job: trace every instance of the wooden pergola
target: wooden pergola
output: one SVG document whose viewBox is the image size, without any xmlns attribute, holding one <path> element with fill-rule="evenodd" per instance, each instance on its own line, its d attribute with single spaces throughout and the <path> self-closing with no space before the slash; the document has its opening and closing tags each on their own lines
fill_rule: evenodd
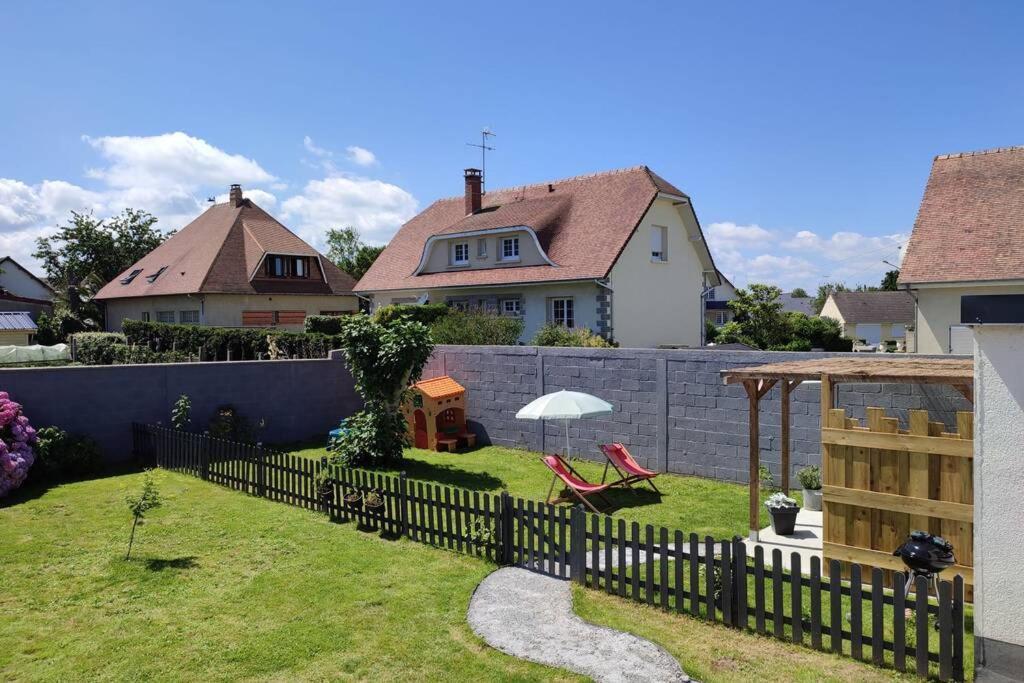
<svg viewBox="0 0 1024 683">
<path fill-rule="evenodd" d="M 802 383 L 821 381 L 821 415 L 835 407 L 835 385 L 840 383 L 941 384 L 952 386 L 973 404 L 973 359 L 925 359 L 898 357 L 856 357 L 846 356 L 775 363 L 720 371 L 726 384 L 743 384 L 749 400 L 749 517 L 750 540 L 757 541 L 760 528 L 760 493 L 759 489 L 760 445 L 759 405 L 761 400 L 777 383 L 781 389 L 781 446 L 782 490 L 788 495 L 790 488 L 790 405 L 792 392 Z"/>
</svg>

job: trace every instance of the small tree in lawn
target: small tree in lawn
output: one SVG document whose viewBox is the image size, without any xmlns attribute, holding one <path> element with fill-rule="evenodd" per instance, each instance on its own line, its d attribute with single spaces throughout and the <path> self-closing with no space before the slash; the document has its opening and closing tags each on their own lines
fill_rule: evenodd
<svg viewBox="0 0 1024 683">
<path fill-rule="evenodd" d="M 142 522 L 146 513 L 151 510 L 161 506 L 161 500 L 151 473 L 145 472 L 142 490 L 136 495 L 130 495 L 126 497 L 126 503 L 133 516 L 133 520 L 127 553 L 125 559 L 129 560 L 137 526 Z"/>
<path fill-rule="evenodd" d="M 346 420 L 343 432 L 334 442 L 335 461 L 347 465 L 378 464 L 396 461 L 402 459 L 402 449 L 408 442 L 405 420 L 400 411 L 403 394 L 412 383 L 418 381 L 433 349 L 430 333 L 427 327 L 420 323 L 401 318 L 385 323 L 376 322 L 371 316 L 357 315 L 344 319 L 339 337 L 356 389 L 364 399 L 364 409 Z"/>
</svg>

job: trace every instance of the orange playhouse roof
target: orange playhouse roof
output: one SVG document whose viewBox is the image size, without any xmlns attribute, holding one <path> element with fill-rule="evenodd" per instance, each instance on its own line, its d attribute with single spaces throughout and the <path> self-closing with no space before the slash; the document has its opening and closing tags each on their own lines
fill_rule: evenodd
<svg viewBox="0 0 1024 683">
<path fill-rule="evenodd" d="M 427 396 L 434 399 L 440 399 L 459 394 L 464 392 L 465 388 L 449 376 L 438 377 L 420 381 L 413 385 L 413 388 L 418 390 Z"/>
</svg>

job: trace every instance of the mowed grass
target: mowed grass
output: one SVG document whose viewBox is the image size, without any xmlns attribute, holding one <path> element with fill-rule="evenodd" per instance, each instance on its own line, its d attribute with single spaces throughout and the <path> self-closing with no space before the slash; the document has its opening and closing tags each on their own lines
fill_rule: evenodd
<svg viewBox="0 0 1024 683">
<path fill-rule="evenodd" d="M 0 680 L 364 680 L 581 680 L 568 674 L 518 660 L 486 647 L 468 628 L 464 616 L 474 587 L 493 568 L 474 558 L 447 553 L 407 541 L 389 541 L 329 522 L 322 515 L 254 498 L 181 475 L 160 471 L 156 476 L 165 503 L 140 528 L 132 560 L 123 560 L 131 520 L 124 503 L 126 493 L 142 485 L 137 474 L 65 485 L 0 508 L 0 610 Z"/>
<path fill-rule="evenodd" d="M 598 507 L 617 518 L 697 534 L 702 538 L 706 535 L 719 539 L 748 534 L 748 490 L 746 486 L 696 477 L 662 474 L 654 480 L 661 493 L 660 497 L 647 484 L 639 484 L 630 489 L 615 488 L 607 493 L 612 506 L 604 510 L 597 500 Z M 467 452 L 450 453 L 408 448 L 401 466 L 381 469 L 394 474 L 403 469 L 409 478 L 499 494 L 504 489 L 514 496 L 528 500 L 544 500 L 552 481 L 551 472 L 541 463 L 539 454 L 517 449 L 487 445 Z M 600 483 L 604 469 L 603 464 L 575 459 L 572 464 L 588 481 Z M 307 444 L 286 449 L 305 457 L 317 459 L 329 454 L 323 446 Z M 762 520 L 767 525 L 767 511 L 763 511 Z"/>
<path fill-rule="evenodd" d="M 130 519 L 122 499 L 141 485 L 142 475 L 132 474 L 19 493 L 0 510 L 0 639 L 0 680 L 369 680 L 579 681 L 582 677 L 514 659 L 489 648 L 470 631 L 464 617 L 474 587 L 494 566 L 483 561 L 403 540 L 384 540 L 351 524 L 335 525 L 319 514 L 251 497 L 182 475 L 160 471 L 155 474 L 165 502 L 140 529 L 132 561 L 123 560 Z M 575 609 L 586 619 L 651 638 L 679 659 L 687 671 L 704 681 L 779 680 L 887 680 L 895 675 L 861 664 L 671 614 L 574 586 Z"/>
</svg>

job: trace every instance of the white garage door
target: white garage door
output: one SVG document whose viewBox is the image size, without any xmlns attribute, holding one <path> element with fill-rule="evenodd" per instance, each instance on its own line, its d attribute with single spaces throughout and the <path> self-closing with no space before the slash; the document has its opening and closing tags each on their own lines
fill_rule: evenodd
<svg viewBox="0 0 1024 683">
<path fill-rule="evenodd" d="M 972 355 L 974 352 L 974 343 L 973 334 L 970 327 L 959 325 L 950 326 L 949 337 L 949 353 L 956 354 Z"/>
<path fill-rule="evenodd" d="M 856 337 L 864 340 L 869 344 L 878 344 L 881 340 L 881 324 L 857 324 L 855 330 Z"/>
</svg>

